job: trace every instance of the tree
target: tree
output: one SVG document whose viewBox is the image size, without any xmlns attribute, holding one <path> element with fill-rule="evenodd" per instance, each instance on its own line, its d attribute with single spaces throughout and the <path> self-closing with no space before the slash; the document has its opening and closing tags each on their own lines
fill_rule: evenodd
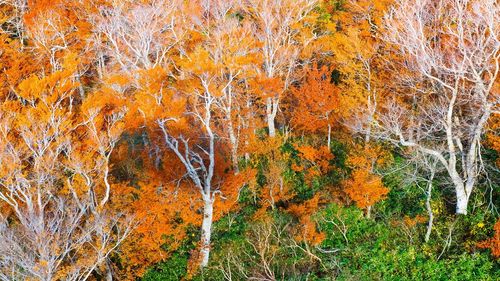
<svg viewBox="0 0 500 281">
<path fill-rule="evenodd" d="M 320 68 L 314 67 L 305 71 L 304 82 L 299 88 L 292 89 L 293 102 L 295 102 L 293 109 L 294 113 L 291 119 L 292 124 L 299 130 L 314 133 L 320 132 L 328 134 L 327 143 L 328 149 L 330 149 L 332 128 L 334 124 L 335 113 L 339 112 L 339 89 L 331 80 L 331 71 L 325 66 Z"/>
<path fill-rule="evenodd" d="M 74 101 L 78 86 L 74 79 L 78 64 L 74 56 L 68 55 L 64 61 L 62 70 L 38 77 L 34 74 L 20 83 L 1 104 L 0 149 L 0 199 L 2 207 L 0 214 L 0 277 L 5 280 L 27 279 L 48 280 L 60 279 L 69 280 L 85 280 L 107 262 L 109 256 L 130 232 L 132 224 L 128 216 L 109 207 L 109 202 L 112 186 L 108 179 L 109 157 L 121 132 L 121 120 L 123 116 L 123 108 L 119 106 L 105 112 L 103 102 L 95 104 L 93 100 L 86 100 L 80 108 Z"/>
<path fill-rule="evenodd" d="M 158 123 L 164 135 L 165 144 L 172 150 L 184 166 L 188 176 L 200 193 L 204 204 L 203 211 L 202 236 L 201 261 L 200 266 L 203 267 L 208 265 L 210 246 L 211 229 L 213 216 L 213 205 L 217 194 L 212 187 L 212 181 L 214 174 L 215 164 L 215 143 L 216 137 L 213 131 L 213 127 L 212 112 L 215 98 L 210 88 L 211 84 L 208 81 L 208 77 L 199 76 L 202 87 L 200 92 L 196 91 L 192 92 L 191 101 L 195 112 L 191 112 L 194 116 L 195 120 L 201 124 L 201 128 L 207 141 L 206 148 L 198 146 L 198 150 L 190 147 L 189 140 L 183 137 L 182 133 L 176 136 L 168 129 L 168 119 L 159 119 Z"/>
<path fill-rule="evenodd" d="M 301 49 L 307 44 L 308 40 L 301 42 L 298 39 L 297 35 L 307 16 L 315 6 L 317 0 L 250 0 L 247 5 L 248 13 L 254 20 L 255 25 L 254 32 L 254 36 L 259 42 L 261 46 L 259 50 L 262 54 L 263 58 L 262 64 L 257 66 L 257 70 L 260 75 L 255 84 L 257 93 L 265 100 L 266 116 L 267 125 L 270 137 L 275 137 L 276 133 L 275 124 L 275 119 L 278 112 L 280 100 L 284 92 L 288 90 L 294 79 L 293 74 L 298 62 Z M 314 38 L 314 34 L 310 36 Z"/>
<path fill-rule="evenodd" d="M 26 37 L 25 32 L 26 32 L 24 23 L 23 18 L 27 11 L 28 5 L 27 0 L 2 0 L 0 3 L 0 9 L 2 16 L 1 22 L 3 27 L 1 29 L 0 33 L 6 34 L 13 37 L 18 37 L 22 45 Z"/>
<path fill-rule="evenodd" d="M 340 74 L 338 80 L 340 90 L 340 107 L 344 109 L 339 112 L 342 122 L 354 132 L 363 132 L 366 144 L 371 141 L 371 132 L 381 93 L 387 81 L 386 72 L 383 62 L 386 58 L 381 51 L 384 45 L 379 35 L 382 18 L 389 1 L 348 0 L 342 3 L 342 9 L 335 11 L 333 19 L 337 24 L 330 26 L 331 34 L 324 39 L 327 43 L 325 48 L 331 49 L 333 56 L 333 63 Z"/>
<path fill-rule="evenodd" d="M 500 221 L 497 221 L 494 226 L 494 232 L 495 232 L 493 237 L 484 241 L 481 242 L 477 245 L 481 248 L 488 248 L 491 250 L 491 254 L 496 258 L 500 258 Z"/>
<path fill-rule="evenodd" d="M 378 138 L 433 156 L 446 168 L 449 178 L 455 189 L 457 214 L 467 214 L 467 206 L 478 177 L 481 172 L 480 154 L 482 146 L 481 139 L 488 121 L 493 113 L 498 112 L 498 92 L 492 90 L 498 81 L 500 51 L 499 28 L 496 23 L 500 13 L 500 7 L 495 0 L 477 1 L 467 1 L 453 0 L 439 1 L 421 0 L 415 1 L 399 0 L 386 16 L 384 23 L 385 35 L 383 39 L 394 47 L 396 52 L 404 61 L 393 66 L 400 71 L 398 90 L 384 97 L 387 102 L 378 112 L 376 123 Z"/>
<path fill-rule="evenodd" d="M 28 37 L 28 43 L 33 50 L 37 55 L 36 59 L 41 63 L 49 65 L 55 71 L 60 69 L 65 55 L 70 52 L 80 55 L 81 65 L 87 65 L 93 56 L 89 55 L 89 51 L 87 41 L 91 35 L 91 26 L 85 17 L 81 17 L 80 14 L 87 14 L 90 8 L 87 2 L 75 3 L 77 2 L 67 3 L 64 1 L 58 1 L 39 0 L 37 1 L 27 1 L 26 12 L 23 16 L 23 24 L 25 28 L 25 33 Z M 78 76 L 79 78 L 86 69 L 82 67 L 79 71 Z"/>
<path fill-rule="evenodd" d="M 439 163 L 437 159 L 427 154 L 417 153 L 413 153 L 408 160 L 408 162 L 414 165 L 413 169 L 405 175 L 405 182 L 410 185 L 413 184 L 415 185 L 424 192 L 426 198 L 425 203 L 426 210 L 428 215 L 427 228 L 424 240 L 425 242 L 429 241 L 433 226 L 435 214 L 432 205 L 432 199 L 433 189 L 435 185 L 435 181 L 442 172 L 443 168 L 440 169 Z"/>
<path fill-rule="evenodd" d="M 213 15 L 213 22 L 217 24 L 211 28 L 205 49 L 210 52 L 210 56 L 217 65 L 217 84 L 220 84 L 221 96 L 216 100 L 215 105 L 218 110 L 223 116 L 224 121 L 219 124 L 222 133 L 226 134 L 229 140 L 231 160 L 234 173 L 238 174 L 240 169 L 238 162 L 240 143 L 240 136 L 244 134 L 243 129 L 245 122 L 245 106 L 249 103 L 248 96 L 245 92 L 245 84 L 254 74 L 253 66 L 258 63 L 258 58 L 256 50 L 257 44 L 256 40 L 252 37 L 251 22 L 247 20 L 242 20 L 228 14 L 240 8 L 233 3 L 221 1 L 218 5 L 212 5 Z"/>
<path fill-rule="evenodd" d="M 376 168 L 386 165 L 390 160 L 389 154 L 380 147 L 367 145 L 365 143 L 362 148 L 354 149 L 349 156 L 348 164 L 353 170 L 351 177 L 343 183 L 345 187 L 344 190 L 350 198 L 350 199 L 354 201 L 359 208 L 366 209 L 366 215 L 369 219 L 371 215 L 371 209 L 373 205 L 384 198 L 388 194 L 389 189 L 385 187 L 380 176 L 374 173 Z"/>
<path fill-rule="evenodd" d="M 232 3 L 222 1 L 207 5 L 204 1 L 187 3 L 158 1 L 147 1 L 143 3 L 131 3 L 124 1 L 102 8 L 104 16 L 99 18 L 99 30 L 106 39 L 103 49 L 103 54 L 110 54 L 113 59 L 108 63 L 110 70 L 126 81 L 130 100 L 139 118 L 145 121 L 141 126 L 148 128 L 148 141 L 152 146 L 169 151 L 168 157 L 174 156 L 177 161 L 168 161 L 157 157 L 165 165 L 181 165 L 185 170 L 174 169 L 186 175 L 168 179 L 178 181 L 187 178 L 190 185 L 194 185 L 203 202 L 203 215 L 201 229 L 201 266 L 207 266 L 209 257 L 211 228 L 214 211 L 214 201 L 218 192 L 213 183 L 217 171 L 216 167 L 217 125 L 226 122 L 231 141 L 235 171 L 237 171 L 237 144 L 236 135 L 233 125 L 233 84 L 240 71 L 235 55 L 244 56 L 239 54 L 236 44 L 241 44 L 232 38 L 231 33 L 241 29 L 237 20 L 225 19 L 233 8 Z M 161 142 L 156 142 L 157 135 L 160 128 Z M 143 195 L 150 196 L 155 193 L 142 192 Z"/>
<path fill-rule="evenodd" d="M 138 92 L 142 98 L 146 94 L 158 97 L 152 100 L 140 98 L 138 108 L 143 114 L 148 113 L 147 118 L 154 120 L 161 130 L 164 143 L 168 149 L 172 151 L 185 170 L 186 176 L 198 191 L 203 201 L 203 214 L 201 230 L 201 257 L 200 266 L 204 267 L 208 264 L 210 249 L 211 225 L 212 227 L 214 201 L 218 192 L 213 188 L 213 182 L 216 166 L 216 139 L 214 119 L 215 102 L 220 95 L 216 82 L 217 72 L 217 67 L 209 53 L 199 45 L 195 45 L 183 60 L 179 61 L 180 77 L 176 84 L 177 88 L 172 90 L 162 87 L 162 76 L 155 72 L 149 72 L 155 75 L 148 75 L 152 80 L 152 86 L 144 92 Z M 174 100 L 180 101 L 177 111 L 169 110 L 164 111 L 156 110 L 151 110 L 152 108 L 163 109 L 169 108 Z"/>
<path fill-rule="evenodd" d="M 171 1 L 156 0 L 139 2 L 120 0 L 102 4 L 98 6 L 99 12 L 89 16 L 93 23 L 94 32 L 93 41 L 97 50 L 98 68 L 101 75 L 107 70 L 112 70 L 119 73 L 130 75 L 134 75 L 136 70 L 147 69 L 159 66 L 164 67 L 170 63 L 168 54 L 176 44 L 180 43 L 184 34 L 183 29 L 181 16 L 179 12 L 183 7 L 179 0 Z"/>
</svg>

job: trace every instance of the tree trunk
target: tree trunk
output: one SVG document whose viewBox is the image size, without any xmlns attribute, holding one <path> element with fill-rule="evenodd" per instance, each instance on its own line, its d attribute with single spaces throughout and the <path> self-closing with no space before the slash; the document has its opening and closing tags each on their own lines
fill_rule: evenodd
<svg viewBox="0 0 500 281">
<path fill-rule="evenodd" d="M 206 195 L 206 198 L 204 198 L 204 205 L 203 216 L 201 236 L 201 260 L 200 267 L 203 268 L 207 266 L 209 261 L 210 248 L 211 236 L 211 232 L 213 213 L 213 201 L 210 195 Z"/>
<path fill-rule="evenodd" d="M 272 138 L 276 136 L 275 122 L 275 118 L 277 113 L 278 106 L 278 102 L 277 98 L 268 97 L 266 101 L 266 107 L 267 123 L 268 127 L 269 135 Z"/>
<path fill-rule="evenodd" d="M 368 206 L 366 210 L 366 218 L 370 219 L 371 217 L 371 210 L 372 206 Z"/>
<path fill-rule="evenodd" d="M 269 134 L 270 137 L 273 138 L 276 136 L 276 132 L 274 120 L 275 118 L 271 115 L 267 115 L 267 122 Z"/>
<path fill-rule="evenodd" d="M 463 180 L 460 175 L 455 169 L 455 163 L 453 155 L 450 158 L 450 163 L 449 167 L 448 172 L 455 187 L 456 199 L 457 200 L 456 205 L 456 214 L 467 215 L 467 210 L 469 195 L 466 190 L 466 187 Z"/>
<path fill-rule="evenodd" d="M 463 183 L 462 185 L 458 186 L 455 187 L 456 191 L 457 202 L 456 205 L 456 214 L 460 214 L 467 215 L 467 210 L 469 198 L 470 197 L 466 194 Z"/>
<path fill-rule="evenodd" d="M 233 169 L 233 171 L 235 175 L 239 174 L 239 168 L 238 161 L 237 150 L 234 146 L 231 150 L 231 157 Z"/>
<path fill-rule="evenodd" d="M 432 177 L 429 183 L 428 182 L 428 187 L 426 199 L 426 207 L 428 214 L 429 218 L 428 220 L 427 229 L 425 237 L 425 242 L 427 242 L 429 241 L 432 230 L 433 224 L 433 218 L 434 216 L 431 205 L 432 183 Z"/>
<path fill-rule="evenodd" d="M 106 276 L 105 280 L 108 281 L 113 281 L 113 273 L 111 264 L 109 260 L 110 259 L 106 259 L 105 268 L 106 266 Z"/>
<path fill-rule="evenodd" d="M 328 136 L 327 143 L 328 149 L 330 152 L 331 148 L 331 126 L 332 125 L 328 124 Z"/>
<path fill-rule="evenodd" d="M 234 127 L 230 119 L 229 118 L 228 124 L 229 136 L 231 144 L 231 158 L 234 174 L 238 174 L 239 172 L 238 159 L 238 141 L 236 137 L 236 135 L 234 131 Z"/>
</svg>

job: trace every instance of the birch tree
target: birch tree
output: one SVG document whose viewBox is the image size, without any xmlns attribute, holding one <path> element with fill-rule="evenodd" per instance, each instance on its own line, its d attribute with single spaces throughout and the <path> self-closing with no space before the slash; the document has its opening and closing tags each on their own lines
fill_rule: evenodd
<svg viewBox="0 0 500 281">
<path fill-rule="evenodd" d="M 203 29 L 207 35 L 204 49 L 208 51 L 211 59 L 216 66 L 215 72 L 216 76 L 215 82 L 218 86 L 219 96 L 215 101 L 215 107 L 220 113 L 224 121 L 219 123 L 220 129 L 225 136 L 229 141 L 230 153 L 234 174 L 239 174 L 238 160 L 240 145 L 240 136 L 242 133 L 244 123 L 243 110 L 246 103 L 245 86 L 246 81 L 252 77 L 255 72 L 253 69 L 254 64 L 258 63 L 257 55 L 257 43 L 252 33 L 252 26 L 249 20 L 239 19 L 231 14 L 243 8 L 235 2 L 219 1 L 214 1 L 210 7 L 211 21 L 205 21 Z"/>
<path fill-rule="evenodd" d="M 214 204 L 217 193 L 213 188 L 214 171 L 216 163 L 215 155 L 216 153 L 215 147 L 216 137 L 214 130 L 213 110 L 214 108 L 215 98 L 209 76 L 205 74 L 201 73 L 195 76 L 199 81 L 201 87 L 188 93 L 190 101 L 193 110 L 185 113 L 193 117 L 192 121 L 200 125 L 202 143 L 197 144 L 192 142 L 190 144 L 190 139 L 184 136 L 182 132 L 177 134 L 169 128 L 169 123 L 177 121 L 173 119 L 158 119 L 157 122 L 163 134 L 166 146 L 172 151 L 186 169 L 186 174 L 200 193 L 203 203 L 203 214 L 201 230 L 201 257 L 200 266 L 204 267 L 208 265 L 210 251 L 212 220 L 213 220 Z"/>
<path fill-rule="evenodd" d="M 0 212 L 0 280 L 58 280 L 85 280 L 102 266 L 131 230 L 131 221 L 127 215 L 108 208 L 111 189 L 109 178 L 109 157 L 121 133 L 120 122 L 123 116 L 121 108 L 106 117 L 100 113 L 101 108 L 90 101 L 77 110 L 73 101 L 78 85 L 73 79 L 76 69 L 74 60 L 65 59 L 65 69 L 42 77 L 33 76 L 24 80 L 0 106 L 0 204 L 3 208 Z"/>
<path fill-rule="evenodd" d="M 262 67 L 258 66 L 258 71 L 261 72 L 262 80 L 258 83 L 271 84 L 264 87 L 262 95 L 265 102 L 266 121 L 270 137 L 275 137 L 276 133 L 275 121 L 279 108 L 280 99 L 283 94 L 289 87 L 293 81 L 293 71 L 297 67 L 299 56 L 305 42 L 300 42 L 297 38 L 298 30 L 306 17 L 315 6 L 317 0 L 249 0 L 247 4 L 247 8 L 251 17 L 255 18 L 254 36 L 261 44 L 260 51 L 263 57 Z M 311 39 L 315 36 L 311 34 Z"/>
<path fill-rule="evenodd" d="M 98 54 L 98 68 L 102 74 L 105 70 L 111 70 L 129 75 L 133 75 L 137 70 L 163 66 L 170 63 L 168 53 L 181 39 L 183 34 L 179 27 L 179 23 L 182 19 L 179 12 L 181 6 L 179 1 L 170 1 L 158 0 L 138 2 L 121 0 L 114 1 L 109 5 L 103 5 L 99 7 L 99 14 L 91 16 L 94 27 L 93 41 Z"/>
<path fill-rule="evenodd" d="M 398 145 L 417 150 L 438 160 L 446 169 L 450 182 L 454 186 L 456 197 L 456 214 L 467 214 L 468 203 L 482 169 L 480 160 L 482 147 L 481 139 L 491 116 L 499 111 L 499 94 L 494 87 L 498 81 L 500 50 L 499 28 L 500 6 L 496 0 L 442 0 L 438 1 L 424 0 L 398 0 L 387 15 L 384 22 L 385 34 L 383 39 L 394 47 L 403 62 L 393 67 L 399 71 L 398 93 L 386 95 L 385 105 L 379 110 L 376 122 L 378 138 L 391 141 Z"/>
</svg>

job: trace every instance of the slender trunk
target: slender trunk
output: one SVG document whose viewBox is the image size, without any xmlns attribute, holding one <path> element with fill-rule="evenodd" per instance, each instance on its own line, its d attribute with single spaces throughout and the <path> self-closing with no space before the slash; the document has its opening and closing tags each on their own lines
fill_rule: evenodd
<svg viewBox="0 0 500 281">
<path fill-rule="evenodd" d="M 365 143 L 368 143 L 370 141 L 371 135 L 371 124 L 370 124 L 367 129 L 367 132 L 365 136 Z"/>
<path fill-rule="evenodd" d="M 469 198 L 470 197 L 466 194 L 465 189 L 463 184 L 462 184 L 458 186 L 457 185 L 455 186 L 456 192 L 457 201 L 456 206 L 456 213 L 459 214 L 467 215 L 467 210 Z"/>
<path fill-rule="evenodd" d="M 211 232 L 213 213 L 213 201 L 210 195 L 206 195 L 204 199 L 203 221 L 202 221 L 201 244 L 202 242 L 201 249 L 201 258 L 200 267 L 203 268 L 207 266 L 209 261 L 210 248 L 211 236 Z"/>
<path fill-rule="evenodd" d="M 78 83 L 78 88 L 80 96 L 83 99 L 85 96 L 85 91 L 83 87 L 83 82 L 82 84 L 81 79 L 79 73 L 77 76 L 76 74 L 76 79 Z"/>
<path fill-rule="evenodd" d="M 366 218 L 370 219 L 371 217 L 371 210 L 372 206 L 368 206 L 366 210 Z"/>
<path fill-rule="evenodd" d="M 252 120 L 253 120 L 253 111 L 251 110 L 252 106 L 252 100 L 249 98 L 247 98 L 246 107 L 247 107 L 247 111 L 246 120 L 243 121 L 243 127 L 245 130 L 245 132 L 248 132 L 249 127 L 250 128 Z M 247 149 L 249 145 L 248 134 L 249 133 L 246 133 L 245 142 L 244 140 L 245 146 L 246 150 Z M 247 152 L 245 152 L 244 158 L 245 156 L 245 161 L 248 162 L 250 161 L 250 154 Z M 255 128 L 253 131 L 254 131 L 255 134 Z"/>
<path fill-rule="evenodd" d="M 467 215 L 467 206 L 468 200 L 463 181 L 460 175 L 456 169 L 457 162 L 456 155 L 456 149 L 454 140 L 453 127 L 453 116 L 455 105 L 457 98 L 458 94 L 458 90 L 455 88 L 452 92 L 452 96 L 447 110 L 445 129 L 446 127 L 446 136 L 449 156 L 447 169 L 455 188 L 456 195 L 457 199 L 456 208 L 456 213 Z"/>
<path fill-rule="evenodd" d="M 109 260 L 110 259 L 106 259 L 105 268 L 106 266 L 106 281 L 113 281 L 113 273 L 111 264 Z"/>
<path fill-rule="evenodd" d="M 235 175 L 239 174 L 239 169 L 238 160 L 237 151 L 236 147 L 232 147 L 231 152 L 232 163 L 233 169 Z"/>
<path fill-rule="evenodd" d="M 433 184 L 432 182 L 434 177 L 434 171 L 433 171 L 429 180 L 427 188 L 426 197 L 426 207 L 428 214 L 429 217 L 427 227 L 425 238 L 425 242 L 427 243 L 429 241 L 432 230 L 433 224 L 433 220 L 434 216 L 431 205 L 431 199 Z"/>
<path fill-rule="evenodd" d="M 273 138 L 276 136 L 276 132 L 274 120 L 275 118 L 271 115 L 267 115 L 267 122 L 269 134 L 270 137 Z"/>
<path fill-rule="evenodd" d="M 328 124 L 328 136 L 327 143 L 328 149 L 330 152 L 331 146 L 331 126 L 332 125 Z"/>
<path fill-rule="evenodd" d="M 109 172 L 109 168 L 108 164 L 109 160 L 108 161 L 106 157 L 106 162 L 104 167 L 103 176 L 105 187 L 105 194 L 103 199 L 101 200 L 100 205 L 102 207 L 106 204 L 109 199 L 111 186 L 110 185 L 108 180 Z"/>
<path fill-rule="evenodd" d="M 229 137 L 231 145 L 231 159 L 234 173 L 237 174 L 239 173 L 238 160 L 238 154 L 237 156 L 238 150 L 238 141 L 236 137 L 236 135 L 234 131 L 234 127 L 229 115 L 228 117 L 228 125 Z"/>
<path fill-rule="evenodd" d="M 201 239 L 201 260 L 200 267 L 203 268 L 207 266 L 209 261 L 210 246 L 212 221 L 213 215 L 213 201 L 216 197 L 212 197 L 211 185 L 211 181 L 213 176 L 215 165 L 215 136 L 210 126 L 211 117 L 210 106 L 212 104 L 207 104 L 206 111 L 205 124 L 205 128 L 209 137 L 209 159 L 208 172 L 205 178 L 204 183 L 202 194 L 204 203 L 203 218 L 202 224 Z"/>
<path fill-rule="evenodd" d="M 266 107 L 267 123 L 268 127 L 269 135 L 272 138 L 276 136 L 275 119 L 277 113 L 278 107 L 278 102 L 277 98 L 268 97 L 266 101 Z"/>
<path fill-rule="evenodd" d="M 454 181 L 455 183 L 456 194 L 457 198 L 456 213 L 459 214 L 467 215 L 467 212 L 468 204 L 473 188 L 475 184 L 475 179 L 476 179 L 474 171 L 468 170 L 467 180 L 466 180 L 465 184 L 461 181 Z"/>
<path fill-rule="evenodd" d="M 467 215 L 467 207 L 468 203 L 469 195 L 466 191 L 466 187 L 465 186 L 462 178 L 455 168 L 456 162 L 454 155 L 450 155 L 448 172 L 450 176 L 455 188 L 456 198 L 457 199 L 456 206 L 456 214 L 460 214 Z"/>
</svg>

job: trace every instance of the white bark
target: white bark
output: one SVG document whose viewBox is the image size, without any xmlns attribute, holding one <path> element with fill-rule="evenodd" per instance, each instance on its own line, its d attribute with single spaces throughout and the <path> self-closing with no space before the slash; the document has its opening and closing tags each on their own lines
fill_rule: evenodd
<svg viewBox="0 0 500 281">
<path fill-rule="evenodd" d="M 42 108 L 48 108 L 51 118 L 40 118 L 38 114 L 18 116 L 16 112 L 0 112 L 0 183 L 0 200 L 11 208 L 12 212 L 0 214 L 0 280 L 51 280 L 55 278 L 67 280 L 84 280 L 102 264 L 130 232 L 132 227 L 132 222 L 126 215 L 109 211 L 106 207 L 110 191 L 110 185 L 107 181 L 108 162 L 102 152 L 110 152 L 116 143 L 116 138 L 121 134 L 119 129 L 108 127 L 113 133 L 91 130 L 95 115 L 84 116 L 82 111 L 76 117 L 70 107 L 62 106 L 72 95 L 68 92 L 55 100 L 43 100 L 22 105 L 26 111 L 38 112 Z M 69 140 L 85 138 L 95 141 L 96 145 L 86 147 L 85 153 L 92 155 L 91 161 L 82 159 L 82 151 L 78 144 Z M 20 126 L 13 120 L 17 118 L 27 118 L 26 123 Z M 87 116 L 82 123 L 74 124 L 78 119 Z"/>
<path fill-rule="evenodd" d="M 402 89 L 392 99 L 388 98 L 377 116 L 375 132 L 371 133 L 376 137 L 403 146 L 410 147 L 435 158 L 445 167 L 456 194 L 456 214 L 466 214 L 468 203 L 481 169 L 479 159 L 481 147 L 481 139 L 491 114 L 499 109 L 498 94 L 492 90 L 498 76 L 500 52 L 500 29 L 497 23 L 500 16 L 500 6 L 496 0 L 445 0 L 441 1 L 423 0 L 398 0 L 385 18 L 385 41 L 392 45 L 405 60 L 404 64 L 394 65 L 394 69 L 405 68 L 406 72 L 402 72 L 398 75 Z M 407 102 L 401 104 L 403 96 Z"/>
<path fill-rule="evenodd" d="M 178 0 L 171 1 L 159 0 L 150 2 L 116 1 L 110 6 L 98 6 L 99 13 L 89 20 L 93 21 L 95 38 L 95 48 L 101 53 L 108 55 L 112 60 L 108 66 L 117 65 L 121 71 L 130 74 L 139 69 L 147 69 L 164 64 L 168 58 L 167 54 L 179 41 L 183 34 L 177 23 L 181 21 L 178 17 L 178 11 L 182 5 Z M 106 38 L 106 44 L 102 44 L 102 38 Z"/>
<path fill-rule="evenodd" d="M 3 19 L 7 24 L 3 25 L 6 27 L 12 27 L 10 28 L 0 28 L 0 33 L 9 34 L 10 36 L 14 36 L 19 38 L 22 48 L 25 44 L 26 36 L 26 29 L 25 24 L 23 18 L 28 10 L 28 0 L 0 0 L 0 5 L 11 6 L 12 10 L 12 14 L 8 15 L 3 15 L 8 17 Z"/>
<path fill-rule="evenodd" d="M 252 17 L 255 17 L 255 22 L 254 37 L 258 39 L 262 44 L 260 51 L 263 56 L 263 63 L 261 68 L 259 65 L 258 72 L 263 72 L 263 76 L 270 79 L 278 78 L 282 80 L 284 85 L 280 93 L 263 93 L 270 96 L 266 97 L 265 103 L 266 109 L 266 120 L 270 138 L 276 136 L 276 126 L 275 121 L 279 105 L 281 94 L 285 92 L 293 80 L 292 73 L 296 66 L 298 57 L 301 49 L 316 37 L 311 34 L 311 40 L 307 42 L 299 42 L 295 36 L 297 32 L 293 27 L 294 24 L 300 23 L 315 6 L 318 0 L 282 0 L 272 1 L 250 0 L 247 7 Z"/>
<path fill-rule="evenodd" d="M 158 124 L 163 133 L 164 139 L 168 148 L 173 151 L 185 168 L 188 176 L 200 193 L 204 203 L 203 211 L 201 245 L 201 260 L 200 267 L 205 267 L 208 263 L 210 251 L 210 239 L 213 214 L 213 202 L 215 198 L 215 192 L 212 188 L 212 179 L 214 175 L 215 161 L 215 144 L 216 138 L 213 131 L 212 112 L 215 102 L 215 98 L 210 91 L 210 80 L 203 75 L 198 77 L 203 87 L 203 93 L 194 93 L 193 110 L 190 114 L 194 117 L 194 121 L 199 122 L 201 128 L 205 133 L 205 138 L 209 140 L 205 148 L 198 145 L 193 145 L 181 135 L 175 136 L 169 132 L 167 123 L 176 120 L 158 120 Z M 202 150 L 198 153 L 195 148 Z"/>
<path fill-rule="evenodd" d="M 236 137 L 235 131 L 234 129 L 233 122 L 229 121 L 228 124 L 229 137 L 231 146 L 231 159 L 234 173 L 237 174 L 239 173 L 238 154 L 238 140 Z"/>
<path fill-rule="evenodd" d="M 457 200 L 456 207 L 456 213 L 466 215 L 467 213 L 468 202 L 469 198 L 465 192 L 464 193 L 463 189 L 457 188 L 456 191 Z"/>
<path fill-rule="evenodd" d="M 331 149 L 331 129 L 332 129 L 330 124 L 328 124 L 328 132 L 327 145 L 329 152 Z"/>
<path fill-rule="evenodd" d="M 204 201 L 203 218 L 201 232 L 201 240 L 202 246 L 201 251 L 201 260 L 200 267 L 206 267 L 209 261 L 211 237 L 211 232 L 213 216 L 213 198 L 209 197 L 203 199 Z"/>
<path fill-rule="evenodd" d="M 427 184 L 426 197 L 426 201 L 425 203 L 429 218 L 428 219 L 427 228 L 425 236 L 425 242 L 429 241 L 432 230 L 434 218 L 434 214 L 432 209 L 431 202 L 433 186 L 433 181 L 435 176 L 436 170 L 436 166 L 435 164 L 429 168 L 431 169 L 430 174 Z M 465 206 L 465 210 L 467 209 Z"/>
<path fill-rule="evenodd" d="M 269 135 L 272 138 L 276 136 L 275 119 L 277 114 L 278 108 L 279 99 L 277 98 L 273 98 L 269 97 L 266 101 L 266 116 Z"/>
</svg>

